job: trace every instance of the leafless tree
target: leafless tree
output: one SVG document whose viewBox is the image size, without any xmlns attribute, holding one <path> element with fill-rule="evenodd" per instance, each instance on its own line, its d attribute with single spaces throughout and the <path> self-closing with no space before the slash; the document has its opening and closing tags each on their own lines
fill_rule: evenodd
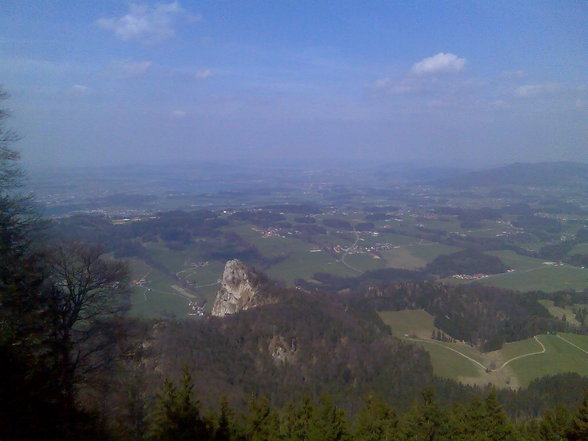
<svg viewBox="0 0 588 441">
<path fill-rule="evenodd" d="M 128 310 L 128 268 L 125 262 L 105 258 L 102 248 L 74 242 L 54 246 L 49 252 L 49 263 L 52 280 L 51 299 L 54 340 L 60 366 L 62 384 L 66 393 L 73 394 L 73 386 L 83 380 L 87 375 L 110 361 L 109 351 L 114 347 L 119 336 L 114 320 Z"/>
</svg>

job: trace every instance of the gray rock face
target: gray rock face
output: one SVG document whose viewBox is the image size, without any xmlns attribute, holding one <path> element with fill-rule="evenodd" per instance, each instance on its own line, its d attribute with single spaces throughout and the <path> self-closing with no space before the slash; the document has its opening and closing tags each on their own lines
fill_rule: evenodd
<svg viewBox="0 0 588 441">
<path fill-rule="evenodd" d="M 260 302 L 257 296 L 259 292 L 258 278 L 251 268 L 239 260 L 231 260 L 226 263 L 221 283 L 211 314 L 214 316 L 220 317 L 237 312 L 259 306 Z"/>
</svg>

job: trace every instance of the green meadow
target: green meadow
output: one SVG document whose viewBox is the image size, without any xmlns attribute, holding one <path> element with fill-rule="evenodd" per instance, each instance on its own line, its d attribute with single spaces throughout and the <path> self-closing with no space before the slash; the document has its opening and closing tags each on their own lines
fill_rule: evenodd
<svg viewBox="0 0 588 441">
<path fill-rule="evenodd" d="M 537 336 L 538 341 L 533 338 L 505 344 L 501 350 L 487 353 L 483 353 L 464 343 L 449 343 L 436 341 L 430 338 L 435 328 L 432 316 L 422 310 L 405 310 L 379 312 L 380 317 L 390 328 L 394 336 L 419 344 L 429 353 L 434 371 L 437 375 L 470 384 L 484 384 L 491 383 L 499 387 L 525 387 L 534 379 L 558 373 L 573 372 L 588 376 L 588 336 L 565 333 L 554 335 L 543 335 Z M 544 345 L 546 351 L 541 354 Z"/>
</svg>

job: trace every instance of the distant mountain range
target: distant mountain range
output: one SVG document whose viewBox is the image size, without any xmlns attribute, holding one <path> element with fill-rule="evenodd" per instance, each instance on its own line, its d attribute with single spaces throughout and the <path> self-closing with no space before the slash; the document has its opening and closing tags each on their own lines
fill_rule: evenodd
<svg viewBox="0 0 588 441">
<path fill-rule="evenodd" d="M 435 180 L 433 184 L 450 187 L 459 187 L 463 188 L 481 186 L 521 185 L 530 186 L 577 185 L 588 185 L 588 164 L 568 162 L 546 162 L 544 163 L 517 163 L 505 166 L 489 169 L 469 172 Z"/>
</svg>

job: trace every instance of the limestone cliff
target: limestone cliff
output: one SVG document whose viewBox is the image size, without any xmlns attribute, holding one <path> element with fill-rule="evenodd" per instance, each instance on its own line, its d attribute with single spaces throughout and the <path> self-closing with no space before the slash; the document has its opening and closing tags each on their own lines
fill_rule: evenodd
<svg viewBox="0 0 588 441">
<path fill-rule="evenodd" d="M 220 317 L 256 307 L 268 303 L 273 303 L 263 289 L 268 286 L 262 276 L 244 263 L 239 260 L 231 260 L 226 263 L 221 283 L 211 314 L 214 316 Z"/>
</svg>

